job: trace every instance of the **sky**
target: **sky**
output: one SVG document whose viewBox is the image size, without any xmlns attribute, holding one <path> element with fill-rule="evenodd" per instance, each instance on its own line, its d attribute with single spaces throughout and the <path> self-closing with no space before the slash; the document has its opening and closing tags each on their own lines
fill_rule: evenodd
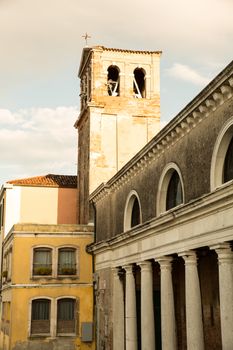
<svg viewBox="0 0 233 350">
<path fill-rule="evenodd" d="M 163 125 L 173 118 L 189 102 L 232 60 L 233 24 L 232 16 L 233 10 L 233 0 L 146 0 L 142 1 L 132 0 L 119 0 L 114 2 L 107 0 L 0 0 L 0 185 L 8 180 L 51 173 L 73 175 L 77 173 L 77 131 L 73 126 L 79 114 L 79 81 L 77 74 L 82 51 L 86 43 L 82 37 L 86 32 L 90 35 L 89 46 L 102 45 L 107 47 L 137 50 L 162 50 L 161 65 L 161 120 Z"/>
</svg>

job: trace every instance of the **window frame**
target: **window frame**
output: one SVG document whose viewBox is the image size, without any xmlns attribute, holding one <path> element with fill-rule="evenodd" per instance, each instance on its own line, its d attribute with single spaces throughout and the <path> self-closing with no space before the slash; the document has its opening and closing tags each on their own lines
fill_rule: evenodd
<svg viewBox="0 0 233 350">
<path fill-rule="evenodd" d="M 79 298 L 73 296 L 69 296 L 65 295 L 58 298 L 56 298 L 55 305 L 56 303 L 55 312 L 55 329 L 54 331 L 57 337 L 61 336 L 63 337 L 67 337 L 78 336 L 79 334 L 79 329 L 80 307 L 80 303 Z M 58 305 L 59 301 L 63 300 L 67 300 L 65 299 L 69 299 L 74 301 L 74 323 L 75 332 L 67 333 L 58 332 Z"/>
<path fill-rule="evenodd" d="M 135 227 L 136 227 L 142 223 L 142 213 L 141 204 L 138 193 L 134 190 L 131 190 L 126 200 L 126 202 L 124 212 L 124 232 L 132 229 Z M 139 224 L 132 227 L 131 224 L 132 216 L 132 212 L 134 204 L 135 198 L 137 199 L 139 206 L 139 212 L 140 220 Z"/>
<path fill-rule="evenodd" d="M 162 214 L 173 210 L 176 209 L 185 204 L 185 195 L 183 178 L 180 170 L 177 164 L 172 162 L 171 162 L 166 165 L 161 174 L 158 186 L 157 196 L 156 211 L 156 215 L 158 216 Z M 183 202 L 169 209 L 167 209 L 166 204 L 167 200 L 167 196 L 168 186 L 175 170 L 178 174 L 180 180 L 182 193 Z"/>
<path fill-rule="evenodd" d="M 47 296 L 38 296 L 36 297 L 35 297 L 30 300 L 29 315 L 29 337 L 33 337 L 31 338 L 38 337 L 48 337 L 52 336 L 52 331 L 53 321 L 52 323 L 53 315 L 53 299 Z M 49 333 L 32 333 L 32 320 L 33 302 L 37 301 L 38 300 L 48 300 L 50 304 L 49 303 L 50 307 L 49 313 L 50 311 L 49 318 Z"/>
<path fill-rule="evenodd" d="M 32 249 L 31 267 L 31 278 L 34 279 L 49 278 L 53 278 L 55 277 L 54 260 L 54 247 L 47 245 L 39 245 L 37 246 L 33 246 Z M 46 275 L 40 274 L 34 274 L 34 252 L 37 250 L 44 250 L 42 249 L 46 250 L 50 250 L 51 254 L 51 274 Z"/>
<path fill-rule="evenodd" d="M 224 182 L 224 167 L 226 155 L 232 138 L 233 136 L 233 115 L 223 126 L 218 135 L 215 142 L 212 155 L 210 173 L 210 190 L 213 191 L 218 188 L 226 185 L 230 183 L 232 180 L 230 180 L 226 182 Z"/>
<path fill-rule="evenodd" d="M 78 275 L 79 277 L 79 250 L 77 246 L 69 245 L 63 245 L 65 246 L 61 246 L 57 247 L 57 278 L 77 278 Z M 59 271 L 59 252 L 62 250 L 67 250 L 65 249 L 69 250 L 69 249 L 74 251 L 75 261 L 75 265 L 76 273 L 74 274 L 60 274 Z"/>
<path fill-rule="evenodd" d="M 178 172 L 175 169 L 172 173 L 168 184 L 166 196 L 166 211 L 170 210 L 182 204 L 183 202 L 183 194 L 181 182 Z M 181 201 L 177 203 L 177 199 L 178 200 L 177 196 L 178 188 L 181 196 Z M 176 190 L 176 194 L 175 192 Z"/>
</svg>

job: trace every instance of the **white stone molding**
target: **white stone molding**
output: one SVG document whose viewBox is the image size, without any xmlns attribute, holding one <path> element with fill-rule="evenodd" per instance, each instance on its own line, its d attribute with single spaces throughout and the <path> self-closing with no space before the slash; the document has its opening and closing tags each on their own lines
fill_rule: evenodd
<svg viewBox="0 0 233 350">
<path fill-rule="evenodd" d="M 138 263 L 141 269 L 141 350 L 155 350 L 155 338 L 154 315 L 153 292 L 153 275 L 152 266 L 150 261 L 145 261 Z"/>
<path fill-rule="evenodd" d="M 130 265 L 122 266 L 126 273 L 125 300 L 125 330 L 126 350 L 137 350 L 137 329 L 136 306 L 136 292 L 135 279 L 133 273 L 133 266 L 131 263 Z"/>
<path fill-rule="evenodd" d="M 113 276 L 113 350 L 125 349 L 124 348 L 125 339 L 124 318 L 124 296 L 123 283 L 120 279 L 119 274 L 119 268 L 112 268 Z"/>
<path fill-rule="evenodd" d="M 176 328 L 175 313 L 174 300 L 174 296 L 172 278 L 172 265 L 171 265 L 173 258 L 168 256 L 158 258 L 154 260 L 160 264 L 161 290 L 161 322 L 162 344 L 162 348 L 168 350 L 177 350 Z"/>
<path fill-rule="evenodd" d="M 179 254 L 184 260 L 185 264 L 185 290 L 186 312 L 186 322 L 187 344 L 187 350 L 204 350 L 204 339 L 203 326 L 202 313 L 201 296 L 199 280 L 198 272 L 197 267 L 197 262 L 196 253 L 190 250 Z"/>
<path fill-rule="evenodd" d="M 232 305 L 233 297 L 233 253 L 231 249 L 230 244 L 226 243 L 221 243 L 214 246 L 211 246 L 210 249 L 214 249 L 218 255 L 219 271 L 219 283 L 220 305 L 221 326 L 222 346 L 222 350 L 227 350 L 232 348 L 233 340 L 233 303 Z"/>
<path fill-rule="evenodd" d="M 130 230 L 131 228 L 131 223 L 132 211 L 135 198 L 138 200 L 140 212 L 140 224 L 142 221 L 142 216 L 141 205 L 139 197 L 136 191 L 134 190 L 132 190 L 129 194 L 126 200 L 126 202 L 124 212 L 124 232 Z"/>
<path fill-rule="evenodd" d="M 215 190 L 215 189 L 223 184 L 223 175 L 224 163 L 227 150 L 230 142 L 233 135 L 233 115 L 224 125 L 221 130 L 216 140 L 212 156 L 211 165 L 210 177 L 210 181 L 211 191 Z"/>
<path fill-rule="evenodd" d="M 163 170 L 159 181 L 157 194 L 156 209 L 156 215 L 158 216 L 162 213 L 166 212 L 166 203 L 167 191 L 169 184 L 171 178 L 174 171 L 178 173 L 180 180 L 182 189 L 183 203 L 181 204 L 185 203 L 185 197 L 183 180 L 181 172 L 177 164 L 172 162 L 167 164 Z"/>
</svg>

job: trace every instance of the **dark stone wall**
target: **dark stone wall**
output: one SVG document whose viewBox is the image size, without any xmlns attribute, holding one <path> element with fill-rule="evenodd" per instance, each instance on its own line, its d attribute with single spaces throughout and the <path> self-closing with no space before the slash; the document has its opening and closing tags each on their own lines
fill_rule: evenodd
<svg viewBox="0 0 233 350">
<path fill-rule="evenodd" d="M 106 269 L 98 272 L 98 276 L 97 287 L 95 292 L 96 308 L 95 313 L 97 329 L 96 330 L 96 335 L 97 349 L 101 350 L 105 350 L 112 349 L 113 346 L 112 341 L 113 337 L 112 310 L 112 282 L 113 284 L 112 278 L 111 269 Z"/>
<path fill-rule="evenodd" d="M 156 216 L 156 204 L 159 179 L 164 168 L 168 163 L 173 162 L 177 164 L 180 169 L 184 181 L 185 203 L 186 203 L 210 192 L 210 178 L 211 160 L 215 143 L 218 135 L 223 125 L 229 118 L 233 116 L 233 102 L 232 99 L 220 106 L 206 117 L 173 145 L 162 153 L 160 157 L 155 160 L 144 169 L 116 191 L 110 193 L 104 198 L 96 203 L 96 242 L 107 239 L 123 232 L 124 212 L 127 197 L 131 190 L 136 190 L 140 199 L 142 211 L 142 221 L 145 222 Z"/>
</svg>

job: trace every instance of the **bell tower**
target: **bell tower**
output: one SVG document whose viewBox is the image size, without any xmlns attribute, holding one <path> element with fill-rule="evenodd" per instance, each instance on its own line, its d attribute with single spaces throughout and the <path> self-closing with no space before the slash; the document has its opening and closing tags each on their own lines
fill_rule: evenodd
<svg viewBox="0 0 233 350">
<path fill-rule="evenodd" d="M 107 181 L 131 159 L 160 129 L 160 61 L 161 51 L 137 51 L 107 48 L 100 46 L 88 47 L 83 49 L 78 75 L 80 79 L 80 113 L 75 125 L 78 130 L 78 168 L 79 200 L 79 220 L 82 225 L 88 223 L 89 201 L 89 195 L 102 183 Z"/>
</svg>

